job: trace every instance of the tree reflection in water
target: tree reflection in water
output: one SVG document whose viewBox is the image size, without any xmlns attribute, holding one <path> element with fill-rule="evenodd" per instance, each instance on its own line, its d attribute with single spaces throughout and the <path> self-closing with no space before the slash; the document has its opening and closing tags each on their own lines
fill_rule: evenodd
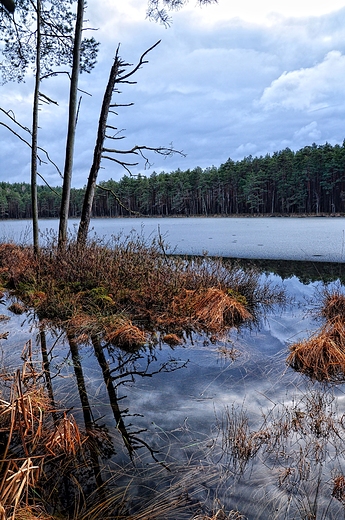
<svg viewBox="0 0 345 520">
<path fill-rule="evenodd" d="M 152 378 L 155 374 L 172 372 L 183 368 L 187 365 L 187 361 L 180 361 L 172 357 L 167 361 L 159 363 L 153 347 L 142 347 L 131 352 L 126 352 L 117 347 L 102 344 L 97 334 L 90 337 L 95 357 L 101 370 L 104 385 L 114 420 L 114 428 L 107 420 L 107 425 L 100 425 L 100 418 L 95 418 L 96 411 L 90 400 L 83 370 L 81 353 L 83 346 L 79 345 L 72 332 L 67 332 L 66 337 L 70 352 L 82 414 L 86 439 L 81 459 L 68 467 L 64 467 L 61 476 L 61 482 L 54 481 L 54 488 L 60 488 L 58 508 L 68 511 L 69 516 L 76 513 L 74 509 L 78 503 L 78 508 L 85 508 L 87 500 L 85 496 L 93 493 L 97 490 L 99 500 L 104 502 L 105 496 L 114 485 L 114 477 L 112 467 L 117 464 L 114 460 L 116 453 L 114 442 L 115 432 L 119 432 L 135 474 L 136 454 L 140 449 L 146 450 L 153 461 L 169 471 L 164 462 L 159 460 L 158 452 L 140 435 L 147 430 L 143 428 L 138 429 L 127 419 L 135 417 L 129 413 L 129 408 L 120 408 L 119 401 L 124 400 L 126 396 L 118 396 L 118 388 L 127 383 L 134 383 L 136 377 L 145 378 Z M 51 365 L 47 350 L 46 333 L 41 325 L 40 330 L 40 340 L 46 385 L 51 402 L 56 409 L 53 388 L 54 374 L 51 373 Z M 132 479 L 131 470 L 127 468 L 124 472 L 118 471 L 115 477 L 116 481 L 128 480 L 128 473 Z M 90 471 L 94 475 L 92 480 Z M 140 454 L 138 461 L 142 458 Z M 74 407 L 79 408 L 75 403 Z M 109 359 L 106 358 L 105 351 Z M 155 367 L 151 368 L 154 363 Z"/>
<path fill-rule="evenodd" d="M 268 326 L 265 321 L 260 330 L 236 333 L 219 341 L 202 337 L 175 349 L 145 346 L 126 351 L 103 340 L 96 334 L 90 335 L 89 342 L 82 344 L 72 330 L 67 335 L 68 354 L 65 358 L 66 376 L 71 366 L 77 391 L 72 397 L 70 380 L 56 375 L 64 376 L 61 341 L 55 347 L 43 324 L 38 328 L 47 393 L 54 413 L 50 429 L 59 428 L 64 418 L 57 406 L 67 380 L 71 406 L 76 416 L 81 408 L 81 446 L 72 457 L 61 454 L 48 460 L 36 491 L 41 501 L 53 504 L 66 517 L 80 519 L 111 518 L 191 520 L 210 518 L 235 518 L 285 520 L 310 518 L 327 520 L 344 518 L 345 490 L 343 388 L 306 382 L 306 377 L 295 373 L 284 365 L 288 348 L 273 335 L 279 317 L 277 312 Z M 290 338 L 311 326 L 311 321 L 299 321 L 306 311 L 304 298 L 302 305 L 284 320 Z M 171 380 L 164 379 L 164 373 L 176 372 Z M 219 367 L 217 353 L 222 356 L 223 366 Z M 246 516 L 234 516 L 237 509 Z M 221 510 L 226 516 L 216 515 Z"/>
</svg>

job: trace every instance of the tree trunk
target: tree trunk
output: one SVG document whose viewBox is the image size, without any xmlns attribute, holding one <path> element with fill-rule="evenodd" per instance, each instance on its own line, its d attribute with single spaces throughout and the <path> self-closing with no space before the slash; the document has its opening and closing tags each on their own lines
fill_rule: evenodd
<svg viewBox="0 0 345 520">
<path fill-rule="evenodd" d="M 35 84 L 33 106 L 32 136 L 31 147 L 31 200 L 32 214 L 34 253 L 37 257 L 39 253 L 39 239 L 38 216 L 37 187 L 37 160 L 38 138 L 38 123 L 39 101 L 40 78 L 41 72 L 40 51 L 41 53 L 41 1 L 37 0 L 36 6 L 37 12 L 37 28 L 36 57 L 36 65 Z"/>
<path fill-rule="evenodd" d="M 78 236 L 77 240 L 79 245 L 84 245 L 86 242 L 88 233 L 97 178 L 100 167 L 104 142 L 106 135 L 107 120 L 111 103 L 113 93 L 119 68 L 119 64 L 118 51 L 116 54 L 110 73 L 102 104 L 98 127 L 97 138 L 94 150 L 93 161 L 90 171 L 83 203 L 83 207 L 78 232 Z"/>
<path fill-rule="evenodd" d="M 85 0 L 78 0 L 77 15 L 75 31 L 73 54 L 73 60 L 69 101 L 69 113 L 68 128 L 66 144 L 64 174 L 59 226 L 59 233 L 58 244 L 60 248 L 65 246 L 67 239 L 68 215 L 69 209 L 73 162 L 75 137 L 76 129 L 77 102 L 78 90 L 78 84 L 80 65 L 81 43 Z"/>
</svg>

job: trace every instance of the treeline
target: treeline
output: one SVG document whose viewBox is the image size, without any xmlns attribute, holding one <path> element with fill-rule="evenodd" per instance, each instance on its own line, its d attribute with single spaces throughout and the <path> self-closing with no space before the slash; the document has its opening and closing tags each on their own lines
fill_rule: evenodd
<svg viewBox="0 0 345 520">
<path fill-rule="evenodd" d="M 194 215 L 279 214 L 300 214 L 345 213 L 345 140 L 342 145 L 331 146 L 331 144 L 307 146 L 296 152 L 288 149 L 263 157 L 247 157 L 240 161 L 229 160 L 220 166 L 203 169 L 198 167 L 193 170 L 153 173 L 148 177 L 143 176 L 133 177 L 126 176 L 117 182 L 112 180 L 101 182 L 97 190 L 93 206 L 93 217 L 105 217 L 128 216 L 137 213 L 150 216 Z M 31 218 L 30 185 L 23 183 L 10 184 L 2 182 L 0 186 L 0 218 Z M 44 218 L 58 218 L 61 198 L 61 188 L 50 189 L 46 186 L 38 186 L 39 217 Z M 85 189 L 71 189 L 70 217 L 80 217 Z"/>
</svg>

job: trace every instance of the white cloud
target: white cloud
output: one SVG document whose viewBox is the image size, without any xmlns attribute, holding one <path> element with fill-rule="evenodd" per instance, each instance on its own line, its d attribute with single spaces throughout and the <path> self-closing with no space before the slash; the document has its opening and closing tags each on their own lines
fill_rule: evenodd
<svg viewBox="0 0 345 520">
<path fill-rule="evenodd" d="M 326 56 L 323 61 L 310 68 L 303 68 L 289 72 L 285 72 L 268 87 L 263 92 L 260 102 L 265 109 L 283 108 L 297 110 L 313 110 L 326 107 L 330 104 L 334 104 L 335 100 L 339 96 L 343 96 L 345 71 L 345 56 L 338 51 L 331 51 Z"/>
<path fill-rule="evenodd" d="M 294 138 L 296 139 L 300 139 L 302 138 L 303 140 L 307 139 L 311 141 L 315 140 L 319 140 L 322 134 L 321 133 L 320 129 L 318 129 L 318 125 L 316 121 L 312 121 L 312 122 L 296 131 L 294 134 Z"/>
</svg>

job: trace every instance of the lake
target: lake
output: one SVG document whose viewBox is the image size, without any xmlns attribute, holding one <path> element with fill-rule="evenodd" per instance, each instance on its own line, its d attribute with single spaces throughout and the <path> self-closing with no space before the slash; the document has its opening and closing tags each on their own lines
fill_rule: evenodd
<svg viewBox="0 0 345 520">
<path fill-rule="evenodd" d="M 178 254 L 190 254 L 201 255 L 205 252 L 212 256 L 240 258 L 297 260 L 332 262 L 345 262 L 345 218 L 341 217 L 330 218 L 322 217 L 301 218 L 285 217 L 270 218 L 148 218 L 92 219 L 90 236 L 109 237 L 121 232 L 126 235 L 133 230 L 144 233 L 145 237 L 156 236 L 159 231 L 170 246 L 170 250 Z M 2 220 L 0 224 L 0 237 L 16 240 L 30 241 L 31 233 L 30 222 L 23 220 Z M 38 225 L 42 234 L 51 229 L 58 231 L 58 220 L 40 220 Z M 71 233 L 77 231 L 78 221 L 71 220 L 69 226 Z"/>
<path fill-rule="evenodd" d="M 192 511 L 199 511 L 198 520 L 211 517 L 220 506 L 233 513 L 232 519 L 264 520 L 316 518 L 320 520 L 344 518 L 344 495 L 334 496 L 333 480 L 345 472 L 343 439 L 345 427 L 345 397 L 343 385 L 331 386 L 312 382 L 285 365 L 289 345 L 310 336 L 320 324 L 312 315 L 323 288 L 320 262 L 343 262 L 345 220 L 341 218 L 188 218 L 164 219 L 101 219 L 92 221 L 92 234 L 108 238 L 121 232 L 128 234 L 133 229 L 150 237 L 160 232 L 170 244 L 170 251 L 180 254 L 202 254 L 206 250 L 210 255 L 238 258 L 271 260 L 298 261 L 299 273 L 292 267 L 289 273 L 279 276 L 280 262 L 262 272 L 262 279 L 284 286 L 291 301 L 286 305 L 262 314 L 257 325 L 233 330 L 217 341 L 206 335 L 186 335 L 185 344 L 172 348 L 163 343 L 136 353 L 105 352 L 115 380 L 115 396 L 110 394 L 100 365 L 96 362 L 92 347 L 88 344 L 79 350 L 83 380 L 78 379 L 68 345 L 61 339 L 56 345 L 56 333 L 46 332 L 55 396 L 83 424 L 84 418 L 79 389 L 85 385 L 94 420 L 101 426 L 114 452 L 103 460 L 109 474 L 120 466 L 123 470 L 115 484 L 127 487 L 129 509 L 143 519 L 155 518 L 181 520 L 195 518 Z M 10 317 L 10 322 L 0 322 L 0 332 L 10 330 L 9 339 L 1 341 L 3 365 L 7 371 L 15 370 L 24 344 L 30 337 L 36 346 L 35 355 L 39 361 L 41 355 L 32 319 L 15 316 L 4 306 L 3 313 Z M 29 239 L 23 221 L 1 221 L 0 235 L 22 241 Z M 56 220 L 40 222 L 40 230 L 56 229 Z M 153 516 L 153 503 L 159 503 L 163 513 Z M 128 445 L 132 442 L 136 447 L 133 465 Z M 166 501 L 178 504 L 178 510 L 169 512 Z M 326 275 L 330 270 L 330 264 L 325 264 Z M 331 284 L 337 285 L 336 274 Z"/>
</svg>

